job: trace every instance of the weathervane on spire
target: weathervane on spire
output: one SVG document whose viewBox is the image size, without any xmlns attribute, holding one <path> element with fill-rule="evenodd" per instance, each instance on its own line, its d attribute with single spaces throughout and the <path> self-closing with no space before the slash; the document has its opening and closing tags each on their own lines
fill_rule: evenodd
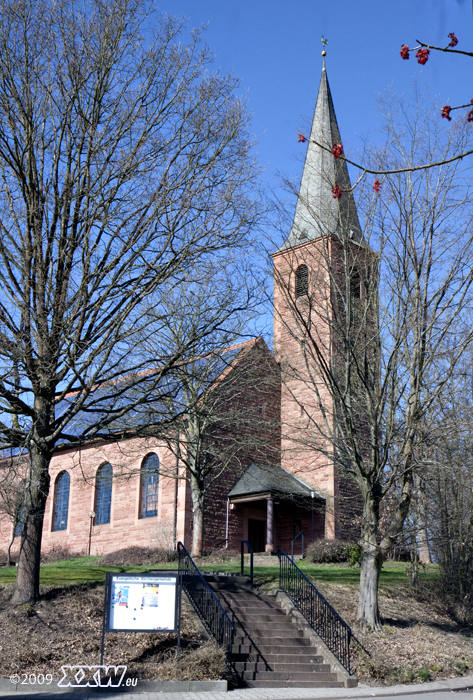
<svg viewBox="0 0 473 700">
<path fill-rule="evenodd" d="M 325 70 L 325 58 L 326 54 L 325 47 L 328 43 L 328 40 L 325 39 L 323 35 L 322 35 L 321 39 L 323 47 L 322 55 L 323 59 L 323 67 Z"/>
</svg>

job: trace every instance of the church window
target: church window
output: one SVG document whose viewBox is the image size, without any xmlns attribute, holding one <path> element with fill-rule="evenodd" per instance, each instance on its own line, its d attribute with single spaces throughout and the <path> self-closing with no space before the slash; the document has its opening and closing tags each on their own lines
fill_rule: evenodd
<svg viewBox="0 0 473 700">
<path fill-rule="evenodd" d="M 304 263 L 297 268 L 296 273 L 296 286 L 295 290 L 296 294 L 296 298 L 303 296 L 308 294 L 308 281 L 309 279 L 308 268 Z"/>
<path fill-rule="evenodd" d="M 101 525 L 110 523 L 111 515 L 112 484 L 113 476 L 113 472 L 111 464 L 105 463 L 98 469 L 96 477 L 95 496 L 95 525 Z"/>
<path fill-rule="evenodd" d="M 152 453 L 145 457 L 142 464 L 140 476 L 140 518 L 145 518 L 156 517 L 158 513 L 159 468 L 159 459 L 156 454 Z"/>
<path fill-rule="evenodd" d="M 361 280 L 360 275 L 356 267 L 352 272 L 350 280 L 350 286 L 351 294 L 352 298 L 357 299 L 361 299 Z"/>
<path fill-rule="evenodd" d="M 58 476 L 55 483 L 53 507 L 53 519 L 52 530 L 55 531 L 67 530 L 69 504 L 70 484 L 70 477 L 68 471 L 63 471 Z"/>
</svg>

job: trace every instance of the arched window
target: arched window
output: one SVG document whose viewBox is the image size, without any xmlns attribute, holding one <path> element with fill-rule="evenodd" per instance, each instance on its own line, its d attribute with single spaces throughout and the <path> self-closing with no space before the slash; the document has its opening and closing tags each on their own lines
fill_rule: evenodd
<svg viewBox="0 0 473 700">
<path fill-rule="evenodd" d="M 140 518 L 148 518 L 157 516 L 158 510 L 159 469 L 159 459 L 156 454 L 152 453 L 144 458 L 141 468 L 140 479 Z"/>
<path fill-rule="evenodd" d="M 95 492 L 95 525 L 110 524 L 111 510 L 112 488 L 113 472 L 111 464 L 105 463 L 97 470 Z"/>
<path fill-rule="evenodd" d="M 65 471 L 60 473 L 56 479 L 55 485 L 53 507 L 53 519 L 52 530 L 56 531 L 67 530 L 70 484 L 70 477 L 68 472 Z"/>
<path fill-rule="evenodd" d="M 304 263 L 297 268 L 296 273 L 296 286 L 295 288 L 296 298 L 303 296 L 308 294 L 308 285 L 309 275 L 308 268 Z"/>
</svg>

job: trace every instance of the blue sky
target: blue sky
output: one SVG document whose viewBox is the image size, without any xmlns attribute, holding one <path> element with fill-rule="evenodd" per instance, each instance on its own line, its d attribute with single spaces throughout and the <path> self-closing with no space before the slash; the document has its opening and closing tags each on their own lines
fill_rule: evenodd
<svg viewBox="0 0 473 700">
<path fill-rule="evenodd" d="M 241 79 L 253 116 L 252 128 L 259 141 L 258 152 L 266 183 L 274 185 L 277 170 L 297 179 L 302 167 L 300 159 L 306 147 L 297 144 L 297 133 L 313 113 L 321 71 L 321 35 L 328 39 L 327 54 L 327 70 L 343 142 L 347 153 L 352 155 L 361 145 L 361 137 L 369 132 L 375 134 L 380 125 L 376 104 L 377 97 L 390 87 L 399 94 L 410 96 L 413 76 L 421 75 L 421 85 L 431 85 L 431 97 L 441 104 L 463 104 L 473 97 L 473 58 L 433 53 L 425 66 L 418 65 L 412 54 L 409 61 L 402 61 L 399 54 L 402 43 L 414 46 L 416 39 L 442 46 L 448 44 L 447 33 L 454 31 L 459 39 L 458 49 L 473 50 L 473 17 L 471 0 L 375 0 L 169 0 L 157 5 L 160 12 L 189 17 L 189 27 L 207 25 L 206 40 L 216 54 L 215 66 L 225 72 L 231 71 Z"/>
</svg>

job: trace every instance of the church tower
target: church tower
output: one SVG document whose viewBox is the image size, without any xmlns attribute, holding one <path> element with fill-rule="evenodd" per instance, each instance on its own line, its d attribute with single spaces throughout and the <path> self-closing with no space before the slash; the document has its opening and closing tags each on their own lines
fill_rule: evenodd
<svg viewBox="0 0 473 700">
<path fill-rule="evenodd" d="M 281 466 L 304 482 L 325 499 L 325 538 L 342 537 L 339 512 L 344 507 L 342 493 L 354 493 L 346 479 L 339 476 L 334 457 L 334 446 L 340 435 L 340 426 L 336 419 L 335 392 L 331 389 L 328 374 L 337 371 L 338 350 L 348 327 L 357 321 L 353 312 L 363 294 L 359 268 L 366 262 L 368 247 L 364 241 L 345 161 L 335 158 L 332 152 L 333 144 L 342 144 L 324 63 L 292 228 L 285 242 L 274 254 L 274 355 L 281 368 L 282 380 L 281 407 Z"/>
</svg>

